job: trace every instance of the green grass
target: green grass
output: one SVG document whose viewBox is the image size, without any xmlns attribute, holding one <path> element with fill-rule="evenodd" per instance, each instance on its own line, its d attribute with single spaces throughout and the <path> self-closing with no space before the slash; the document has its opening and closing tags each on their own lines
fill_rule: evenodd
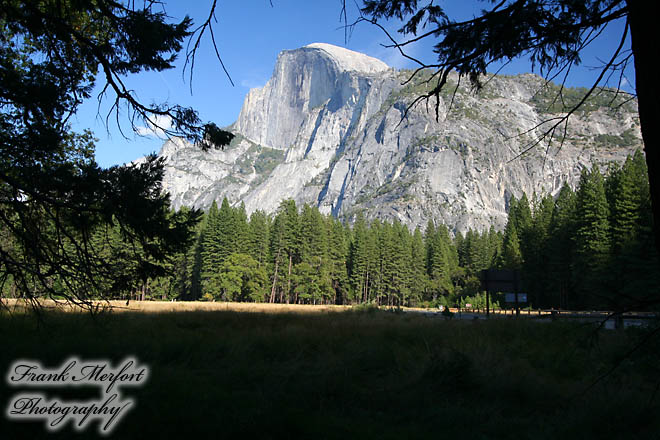
<svg viewBox="0 0 660 440">
<path fill-rule="evenodd" d="M 150 378 L 142 388 L 126 388 L 123 395 L 135 398 L 137 403 L 112 434 L 111 438 L 377 438 L 381 439 L 422 438 L 550 438 L 653 438 L 660 430 L 660 404 L 651 398 L 659 379 L 657 338 L 627 358 L 615 372 L 581 396 L 587 385 L 609 369 L 641 335 L 634 332 L 595 332 L 593 327 L 507 320 L 465 322 L 399 314 L 368 309 L 312 315 L 225 312 L 123 313 L 93 317 L 83 314 L 48 313 L 43 323 L 37 324 L 32 316 L 0 314 L 0 332 L 3 338 L 0 367 L 5 375 L 10 363 L 19 358 L 36 359 L 52 369 L 74 354 L 84 360 L 103 358 L 111 360 L 113 365 L 131 354 L 151 368 Z M 42 422 L 19 423 L 2 421 L 3 438 L 83 438 L 96 435 L 96 424 L 79 436 L 68 426 L 57 435 L 47 434 Z M 17 390 L 3 383 L 0 394 L 4 405 Z M 44 389 L 50 398 L 55 391 Z"/>
</svg>

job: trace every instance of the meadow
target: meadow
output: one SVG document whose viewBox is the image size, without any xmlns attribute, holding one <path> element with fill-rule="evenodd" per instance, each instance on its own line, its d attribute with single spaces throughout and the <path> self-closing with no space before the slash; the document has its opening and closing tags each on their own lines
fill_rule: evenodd
<svg viewBox="0 0 660 440">
<path fill-rule="evenodd" d="M 94 315 L 57 308 L 46 309 L 40 319 L 20 309 L 0 312 L 1 341 L 0 364 L 5 375 L 15 359 L 38 359 L 44 366 L 55 367 L 73 355 L 83 359 L 108 359 L 113 365 L 130 355 L 149 367 L 151 373 L 145 385 L 123 391 L 137 402 L 109 438 L 377 438 L 381 439 L 408 438 L 657 438 L 660 429 L 659 362 L 660 346 L 657 337 L 649 337 L 649 329 L 597 330 L 596 326 L 506 318 L 462 321 L 362 307 L 318 307 L 209 303 L 151 303 L 117 303 L 117 310 Z M 77 438 L 98 437 L 96 424 L 77 434 L 70 425 L 54 433 L 47 432 L 43 422 L 15 422 L 1 419 L 3 438 Z M 96 397 L 98 389 L 44 389 L 44 394 L 80 397 L 81 392 Z M 1 394 L 5 411 L 9 397 L 21 390 L 2 382 Z"/>
</svg>

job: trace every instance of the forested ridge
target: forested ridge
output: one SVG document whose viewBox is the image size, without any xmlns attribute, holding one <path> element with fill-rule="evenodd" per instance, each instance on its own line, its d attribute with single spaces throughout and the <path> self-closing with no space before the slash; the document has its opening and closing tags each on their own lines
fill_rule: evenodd
<svg viewBox="0 0 660 440">
<path fill-rule="evenodd" d="M 215 202 L 199 224 L 188 251 L 175 254 L 169 262 L 169 274 L 144 280 L 135 280 L 133 289 L 124 293 L 123 298 L 234 301 L 321 304 L 356 304 L 371 303 L 390 306 L 484 305 L 479 278 L 481 270 L 495 268 L 519 269 L 532 306 L 548 308 L 628 310 L 645 306 L 660 284 L 657 253 L 654 249 L 647 170 L 642 152 L 638 152 L 621 166 L 612 163 L 603 175 L 598 167 L 583 169 L 578 187 L 563 186 L 557 197 L 533 195 L 510 199 L 505 230 L 472 231 L 452 233 L 447 226 L 429 221 L 425 229 L 411 231 L 399 222 L 367 221 L 359 215 L 351 227 L 309 205 L 298 207 L 293 200 L 283 201 L 274 217 L 259 210 L 248 216 L 243 205 L 232 207 L 226 198 L 219 206 Z M 133 252 L 122 238 L 120 228 L 105 227 L 96 231 L 92 242 L 96 244 L 95 251 L 112 262 L 112 270 L 128 272 Z M 4 296 L 20 296 L 20 291 L 9 279 L 3 286 Z M 21 253 L 20 249 L 3 233 L 3 250 Z M 52 283 L 56 292 L 59 280 L 53 276 Z"/>
</svg>

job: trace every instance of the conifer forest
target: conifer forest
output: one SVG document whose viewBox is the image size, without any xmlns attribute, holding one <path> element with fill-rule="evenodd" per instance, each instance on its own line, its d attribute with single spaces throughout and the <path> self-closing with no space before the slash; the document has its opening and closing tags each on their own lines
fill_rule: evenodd
<svg viewBox="0 0 660 440">
<path fill-rule="evenodd" d="M 481 270 L 497 268 L 519 269 L 530 307 L 582 310 L 610 310 L 625 311 L 644 304 L 649 287 L 658 285 L 657 256 L 653 244 L 648 178 L 643 154 L 639 151 L 621 166 L 583 169 L 577 189 L 565 185 L 556 197 L 534 194 L 510 199 L 505 230 L 454 232 L 450 226 L 429 221 L 425 228 L 412 231 L 399 222 L 368 221 L 360 214 L 350 226 L 307 205 L 297 206 L 293 200 L 283 201 L 274 216 L 257 211 L 248 216 L 243 205 L 233 207 L 226 198 L 220 204 L 214 203 L 198 224 L 187 250 L 176 253 L 168 260 L 161 275 L 139 280 L 114 295 L 127 299 L 227 301 L 299 304 L 375 304 L 383 306 L 463 306 L 468 303 L 474 308 L 486 308 L 479 277 Z M 112 260 L 114 270 L 127 269 L 132 254 L 122 239 L 120 227 L 96 229 L 91 243 L 97 243 L 97 251 Z M 20 286 L 10 280 L 4 283 L 4 297 L 20 297 Z M 51 284 L 56 297 L 59 279 L 53 278 Z M 501 306 L 496 295 L 492 300 L 495 307 Z"/>
</svg>

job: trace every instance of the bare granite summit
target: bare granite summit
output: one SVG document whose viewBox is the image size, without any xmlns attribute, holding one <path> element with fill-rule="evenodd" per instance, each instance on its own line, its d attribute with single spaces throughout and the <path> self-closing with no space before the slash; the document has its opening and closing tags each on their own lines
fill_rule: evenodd
<svg viewBox="0 0 660 440">
<path fill-rule="evenodd" d="M 364 54 L 326 43 L 313 43 L 303 47 L 303 49 L 316 49 L 326 52 L 337 65 L 340 70 L 345 71 L 353 71 L 365 73 L 375 73 L 384 71 L 389 69 L 389 66 L 379 59 L 368 56 Z"/>
</svg>

